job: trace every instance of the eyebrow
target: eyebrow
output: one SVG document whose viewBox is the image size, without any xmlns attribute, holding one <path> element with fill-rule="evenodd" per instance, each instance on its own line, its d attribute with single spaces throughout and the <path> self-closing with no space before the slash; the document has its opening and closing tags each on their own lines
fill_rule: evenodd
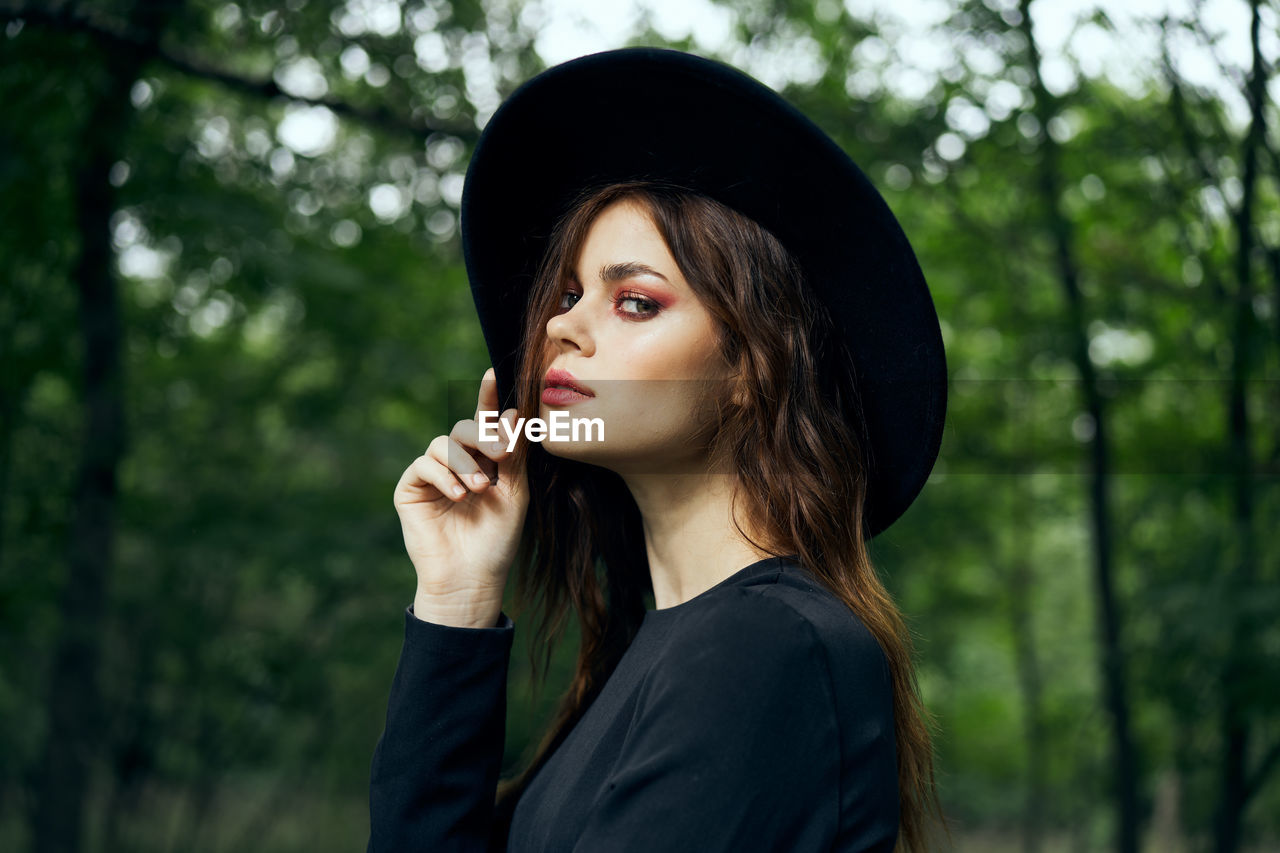
<svg viewBox="0 0 1280 853">
<path fill-rule="evenodd" d="M 651 275 L 669 282 L 666 276 L 646 264 L 635 261 L 612 263 L 603 265 L 598 273 L 602 282 L 611 283 L 642 275 Z M 579 283 L 576 271 L 570 273 L 575 282 Z"/>
</svg>

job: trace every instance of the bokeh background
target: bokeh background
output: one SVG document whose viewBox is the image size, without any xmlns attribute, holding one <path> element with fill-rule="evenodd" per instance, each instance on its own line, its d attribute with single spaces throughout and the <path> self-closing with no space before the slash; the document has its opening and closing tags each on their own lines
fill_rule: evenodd
<svg viewBox="0 0 1280 853">
<path fill-rule="evenodd" d="M 1280 381 L 1280 13 L 1274 0 L 963 0 L 654 0 L 638 4 L 597 0 L 192 0 L 0 1 L 0 849 L 8 851 L 354 851 L 366 841 L 368 772 L 415 582 L 390 497 L 401 472 L 447 424 L 447 384 L 478 381 L 488 364 L 458 251 L 457 212 L 467 161 L 481 128 L 513 86 L 549 64 L 624 44 L 669 45 L 732 62 L 783 93 L 838 140 L 882 190 L 916 247 L 942 319 L 951 382 L 948 424 L 935 474 L 909 513 L 873 543 L 873 556 L 915 632 L 922 690 L 936 719 L 939 783 L 959 851 L 1230 851 L 1280 849 Z M 517 621 L 505 757 L 510 769 L 541 730 L 573 661 L 573 626 L 540 693 L 532 688 L 527 633 Z"/>
</svg>

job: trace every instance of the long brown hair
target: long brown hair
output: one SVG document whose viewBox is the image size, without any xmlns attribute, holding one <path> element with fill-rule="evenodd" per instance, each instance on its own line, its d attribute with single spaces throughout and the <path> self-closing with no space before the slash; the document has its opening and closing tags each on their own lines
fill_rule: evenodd
<svg viewBox="0 0 1280 853">
<path fill-rule="evenodd" d="M 556 224 L 529 295 L 517 383 L 519 417 L 537 417 L 541 379 L 553 352 L 544 329 L 554 315 L 592 223 L 609 205 L 627 199 L 648 212 L 686 280 L 717 322 L 721 351 L 743 380 L 738 393 L 719 401 L 719 428 L 710 445 L 711 465 L 736 473 L 735 524 L 745 540 L 771 555 L 797 554 L 805 568 L 849 606 L 880 643 L 892 676 L 900 806 L 899 850 L 924 851 L 929 810 L 946 826 L 937 798 L 929 726 L 933 721 L 921 700 L 914 673 L 910 632 L 870 561 L 863 521 L 867 477 L 862 454 L 862 430 L 846 414 L 858 410 L 849 361 L 827 313 L 804 286 L 801 268 L 779 241 L 753 220 L 704 195 L 663 182 L 633 181 L 586 188 Z M 540 744 L 523 770 L 498 784 L 496 807 L 498 828 L 505 836 L 517 800 L 532 777 L 591 704 L 640 627 L 651 588 L 640 512 L 620 476 L 608 469 L 550 455 L 537 443 L 521 442 L 516 452 L 527 467 L 531 497 L 516 572 L 513 614 L 533 608 L 538 616 L 529 652 L 535 683 L 544 682 L 554 643 L 562 636 L 570 608 L 577 614 L 581 638 L 575 673 Z M 737 520 L 740 507 L 757 538 L 749 537 Z"/>
</svg>

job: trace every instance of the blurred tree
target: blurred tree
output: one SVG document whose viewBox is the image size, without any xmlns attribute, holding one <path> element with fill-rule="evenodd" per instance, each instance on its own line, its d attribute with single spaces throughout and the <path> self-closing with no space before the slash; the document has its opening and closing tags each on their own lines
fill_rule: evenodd
<svg viewBox="0 0 1280 853">
<path fill-rule="evenodd" d="M 1088 315 L 1079 282 L 1074 221 L 1063 210 L 1061 158 L 1057 142 L 1047 128 L 1059 117 L 1060 107 L 1045 85 L 1031 11 L 1031 0 L 1019 0 L 1020 28 L 1026 48 L 1026 67 L 1030 70 L 1032 113 L 1040 126 L 1036 175 L 1045 230 L 1052 238 L 1056 274 L 1064 294 L 1071 360 L 1078 373 L 1087 421 L 1090 458 L 1090 518 L 1102 681 L 1111 734 L 1113 771 L 1112 780 L 1117 820 L 1116 850 L 1120 853 L 1137 853 L 1139 836 L 1138 775 L 1132 735 L 1128 678 L 1125 673 L 1122 633 L 1125 618 L 1119 611 L 1115 590 L 1113 524 L 1110 490 L 1112 473 L 1109 420 L 1090 353 L 1086 319 Z"/>
<path fill-rule="evenodd" d="M 448 398 L 470 396 L 487 363 L 457 245 L 457 208 L 469 150 L 503 95 L 540 68 L 550 8 L 501 0 L 0 2 L 0 399 L 0 756 L 0 848 L 120 850 L 351 849 L 365 838 L 368 761 L 379 730 L 412 579 L 388 496 L 402 469 L 448 421 Z M 1221 62 L 1251 107 L 1246 125 L 1232 117 L 1222 95 L 1183 80 L 1175 56 L 1189 41 L 1216 50 L 1201 10 L 1123 28 L 1090 11 L 1077 24 L 1116 39 L 1170 46 L 1138 90 L 1076 67 L 1070 88 L 1037 80 L 1033 38 L 1053 9 L 1012 0 L 955 3 L 931 31 L 905 29 L 884 9 L 854 2 L 716 3 L 731 24 L 716 54 L 767 79 L 838 139 L 883 191 L 917 248 L 942 320 L 953 381 L 942 457 L 919 503 L 872 548 L 920 636 L 921 684 L 938 721 L 943 793 L 965 848 L 1092 849 L 1135 843 L 1150 820 L 1158 849 L 1263 848 L 1280 834 L 1280 695 L 1275 475 L 1280 457 L 1280 223 L 1275 107 L 1266 87 L 1272 3 L 1252 3 L 1253 57 Z M 572 649 L 558 649 L 545 691 L 532 681 L 527 631 L 517 630 L 508 719 L 507 770 L 536 738 L 572 666 Z M 629 41 L 711 53 L 652 8 Z M 1121 761 L 1117 720 L 1126 717 L 1131 754 Z M 1063 277 L 1063 234 L 1076 296 Z"/>
</svg>

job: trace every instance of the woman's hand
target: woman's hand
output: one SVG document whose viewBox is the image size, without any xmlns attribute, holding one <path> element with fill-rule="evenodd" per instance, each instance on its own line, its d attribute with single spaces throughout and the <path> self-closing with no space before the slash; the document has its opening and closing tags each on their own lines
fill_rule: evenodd
<svg viewBox="0 0 1280 853">
<path fill-rule="evenodd" d="M 460 627 L 496 627 L 509 568 L 514 559 L 529 502 L 526 471 L 515 470 L 507 448 L 507 430 L 497 424 L 498 446 L 479 440 L 479 420 L 481 411 L 496 411 L 499 399 L 492 367 L 482 379 L 475 418 L 457 421 L 449 435 L 436 436 L 424 454 L 407 467 L 396 487 L 393 500 L 401 522 L 406 549 L 419 578 L 413 612 L 421 620 Z M 509 428 L 514 429 L 516 409 L 501 413 Z"/>
</svg>

